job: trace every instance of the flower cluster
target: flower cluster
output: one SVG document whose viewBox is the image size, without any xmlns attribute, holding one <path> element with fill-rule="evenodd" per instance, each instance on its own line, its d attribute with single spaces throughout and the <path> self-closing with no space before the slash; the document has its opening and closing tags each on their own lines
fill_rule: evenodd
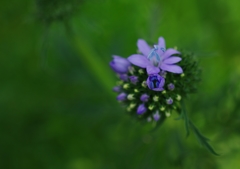
<svg viewBox="0 0 240 169">
<path fill-rule="evenodd" d="M 117 74 L 120 80 L 116 83 L 118 84 L 113 88 L 113 91 L 118 93 L 117 100 L 123 103 L 127 111 L 134 116 L 141 120 L 145 120 L 147 122 L 158 122 L 170 116 L 174 110 L 181 111 L 180 100 L 184 97 L 186 97 L 188 93 L 194 92 L 196 88 L 195 82 L 199 82 L 199 75 L 200 71 L 195 62 L 192 54 L 191 54 L 171 48 L 167 49 L 166 47 L 164 38 L 160 37 L 157 44 L 156 44 L 151 47 L 143 40 L 139 39 L 137 43 L 140 54 L 133 54 L 127 58 L 123 58 L 119 56 L 113 56 L 113 60 L 110 62 L 110 66 Z"/>
</svg>

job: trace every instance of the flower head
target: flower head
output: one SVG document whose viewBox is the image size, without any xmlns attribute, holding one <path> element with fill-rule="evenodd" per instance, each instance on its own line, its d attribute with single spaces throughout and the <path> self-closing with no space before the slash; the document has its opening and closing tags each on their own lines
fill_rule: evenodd
<svg viewBox="0 0 240 169">
<path fill-rule="evenodd" d="M 137 44 L 139 51 L 143 54 L 137 54 L 131 55 L 128 59 L 132 64 L 138 66 L 142 68 L 146 68 L 148 74 L 156 74 L 160 72 L 160 69 L 166 71 L 179 74 L 183 72 L 182 68 L 179 66 L 174 64 L 177 63 L 182 60 L 181 59 L 180 57 L 172 56 L 172 55 L 176 54 L 180 54 L 180 52 L 174 49 L 170 48 L 166 50 L 165 41 L 163 37 L 159 37 L 158 45 L 153 45 L 155 46 L 151 49 L 147 43 L 144 40 L 140 39 L 138 40 Z"/>
<path fill-rule="evenodd" d="M 130 66 L 130 62 L 126 59 L 119 56 L 114 55 L 113 58 L 113 60 L 109 63 L 111 68 L 117 73 L 122 74 L 127 73 L 128 71 L 128 67 Z"/>
<path fill-rule="evenodd" d="M 139 50 L 142 54 L 135 54 L 130 56 L 128 60 L 117 56 L 113 56 L 113 61 L 110 62 L 111 68 L 117 73 L 119 78 L 121 79 L 113 89 L 118 94 L 117 98 L 124 106 L 128 113 L 140 120 L 147 122 L 152 122 L 154 126 L 158 126 L 164 122 L 173 112 L 178 112 L 185 121 L 187 132 L 189 135 L 189 124 L 200 141 L 204 145 L 213 153 L 217 155 L 208 143 L 208 139 L 200 134 L 196 128 L 188 118 L 183 106 L 183 102 L 179 103 L 179 101 L 187 97 L 189 93 L 193 93 L 197 90 L 196 83 L 200 81 L 199 76 L 201 72 L 197 65 L 193 53 L 183 51 L 181 53 L 174 49 L 166 49 L 164 39 L 160 36 L 158 44 L 150 48 L 146 42 L 140 39 L 137 43 Z M 175 64 L 181 61 L 178 66 Z M 184 74 L 182 69 L 182 68 L 184 69 Z"/>
<path fill-rule="evenodd" d="M 161 124 L 172 112 L 181 111 L 181 105 L 179 101 L 184 98 L 190 93 L 195 91 L 195 88 L 198 77 L 200 71 L 195 61 L 192 53 L 188 53 L 183 51 L 179 52 L 171 48 L 166 50 L 164 38 L 160 37 L 158 44 L 150 48 L 144 40 L 138 40 L 138 47 L 142 55 L 132 55 L 127 59 L 117 56 L 113 56 L 113 60 L 110 63 L 111 68 L 116 72 L 117 76 L 120 80 L 113 89 L 117 94 L 117 100 L 123 104 L 128 113 L 135 117 L 139 120 L 150 121 L 149 118 L 155 124 Z M 181 60 L 178 66 L 175 64 Z M 183 72 L 182 68 L 184 69 L 184 74 Z"/>
</svg>

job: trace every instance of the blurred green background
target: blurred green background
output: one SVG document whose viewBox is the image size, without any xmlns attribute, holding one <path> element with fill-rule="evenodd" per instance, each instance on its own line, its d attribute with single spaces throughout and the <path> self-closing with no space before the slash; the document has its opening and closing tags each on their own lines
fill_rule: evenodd
<svg viewBox="0 0 240 169">
<path fill-rule="evenodd" d="M 187 0 L 175 1 L 153 0 L 144 1 L 136 0 L 39 0 L 32 1 L 27 0 L 2 0 L 0 4 L 0 108 L 0 169 L 116 169 L 120 168 L 139 169 L 155 169 L 159 168 L 170 169 L 194 168 L 223 169 L 229 168 L 236 169 L 240 168 L 240 88 L 239 84 L 240 76 L 240 23 L 239 10 L 240 2 L 236 0 L 225 1 L 221 0 Z M 214 148 L 222 156 L 216 157 L 199 145 L 193 134 L 186 138 L 185 133 L 184 122 L 174 120 L 177 115 L 173 115 L 156 132 L 151 132 L 146 127 L 129 117 L 115 99 L 115 95 L 112 91 L 116 78 L 108 64 L 112 54 L 127 57 L 135 52 L 137 39 L 142 38 L 150 42 L 156 42 L 159 36 L 164 36 L 168 47 L 177 46 L 196 53 L 199 59 L 203 72 L 202 82 L 199 86 L 199 92 L 188 98 L 187 105 L 188 114 L 202 133 L 209 137 Z"/>
</svg>

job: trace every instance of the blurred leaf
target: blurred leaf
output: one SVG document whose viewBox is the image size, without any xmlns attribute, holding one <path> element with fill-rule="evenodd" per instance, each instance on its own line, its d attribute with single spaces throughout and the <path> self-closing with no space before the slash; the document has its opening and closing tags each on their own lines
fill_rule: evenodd
<svg viewBox="0 0 240 169">
<path fill-rule="evenodd" d="M 189 123 L 194 133 L 200 144 L 210 151 L 212 154 L 219 156 L 219 154 L 215 152 L 215 151 L 212 147 L 208 142 L 210 141 L 207 137 L 203 136 L 193 123 L 189 120 Z"/>
</svg>

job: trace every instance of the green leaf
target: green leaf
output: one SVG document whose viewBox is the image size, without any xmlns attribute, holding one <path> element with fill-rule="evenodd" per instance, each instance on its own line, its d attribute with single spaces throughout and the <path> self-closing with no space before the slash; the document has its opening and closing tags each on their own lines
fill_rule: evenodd
<svg viewBox="0 0 240 169">
<path fill-rule="evenodd" d="M 219 154 L 215 152 L 215 151 L 212 147 L 208 142 L 210 141 L 207 137 L 203 136 L 193 123 L 189 120 L 189 123 L 191 128 L 199 142 L 199 143 L 207 149 L 213 154 L 217 156 L 219 156 Z"/>
<path fill-rule="evenodd" d="M 180 116 L 175 120 L 184 119 L 185 123 L 186 133 L 187 131 L 187 136 L 189 136 L 190 132 L 189 127 L 191 128 L 194 133 L 194 134 L 198 140 L 200 144 L 210 151 L 213 154 L 217 156 L 219 156 L 219 154 L 215 152 L 215 151 L 212 147 L 208 142 L 210 141 L 207 137 L 203 136 L 197 128 L 193 123 L 188 117 L 186 111 L 185 105 L 183 101 L 181 101 L 181 105 L 182 109 Z"/>
</svg>

